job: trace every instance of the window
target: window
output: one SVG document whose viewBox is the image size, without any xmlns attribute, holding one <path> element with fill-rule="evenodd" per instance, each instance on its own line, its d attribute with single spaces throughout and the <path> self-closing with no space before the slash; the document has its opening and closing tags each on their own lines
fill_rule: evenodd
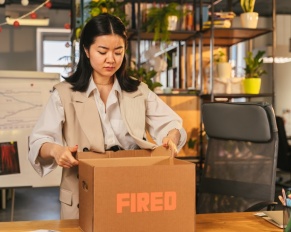
<svg viewBox="0 0 291 232">
<path fill-rule="evenodd" d="M 67 29 L 51 28 L 38 28 L 37 31 L 37 70 L 44 72 L 55 72 L 60 73 L 61 77 L 66 76 L 72 71 L 72 49 L 70 39 L 71 31 Z"/>
</svg>

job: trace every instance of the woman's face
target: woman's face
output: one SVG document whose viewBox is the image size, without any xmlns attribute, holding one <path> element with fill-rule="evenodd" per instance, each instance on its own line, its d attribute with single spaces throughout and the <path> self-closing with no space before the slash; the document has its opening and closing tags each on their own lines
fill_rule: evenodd
<svg viewBox="0 0 291 232">
<path fill-rule="evenodd" d="M 121 36 L 115 35 L 105 35 L 96 37 L 95 42 L 90 46 L 89 50 L 85 49 L 86 54 L 90 61 L 90 63 L 93 69 L 93 76 L 95 80 L 102 78 L 109 78 L 114 75 L 116 71 L 120 68 L 125 54 L 125 45 L 124 41 Z"/>
</svg>

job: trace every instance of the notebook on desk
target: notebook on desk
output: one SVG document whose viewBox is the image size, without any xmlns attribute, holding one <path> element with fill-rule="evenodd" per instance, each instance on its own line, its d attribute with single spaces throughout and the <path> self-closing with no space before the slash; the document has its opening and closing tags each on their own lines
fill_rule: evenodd
<svg viewBox="0 0 291 232">
<path fill-rule="evenodd" d="M 266 211 L 262 212 L 267 216 L 263 216 L 264 219 L 271 223 L 280 228 L 284 228 L 283 211 L 281 210 L 279 211 Z"/>
</svg>

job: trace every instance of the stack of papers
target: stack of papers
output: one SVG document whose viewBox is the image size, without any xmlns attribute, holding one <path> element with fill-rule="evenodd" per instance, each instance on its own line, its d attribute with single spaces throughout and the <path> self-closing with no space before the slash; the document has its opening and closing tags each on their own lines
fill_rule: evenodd
<svg viewBox="0 0 291 232">
<path fill-rule="evenodd" d="M 214 28 L 230 28 L 231 26 L 231 21 L 229 20 L 214 20 L 213 23 Z M 212 24 L 212 22 L 210 21 L 206 21 L 205 23 L 204 21 L 203 28 L 203 29 L 210 28 Z"/>
<path fill-rule="evenodd" d="M 234 12 L 214 12 L 214 14 L 209 18 L 213 18 L 213 27 L 216 28 L 229 28 L 231 27 L 231 23 L 232 19 L 236 16 Z M 212 23 L 212 21 L 210 20 L 203 23 L 203 29 L 206 29 L 211 27 Z"/>
</svg>

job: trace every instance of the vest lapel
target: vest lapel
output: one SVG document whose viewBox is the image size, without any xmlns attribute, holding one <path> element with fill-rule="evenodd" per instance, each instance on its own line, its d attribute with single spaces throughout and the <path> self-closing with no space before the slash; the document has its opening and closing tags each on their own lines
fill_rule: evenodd
<svg viewBox="0 0 291 232">
<path fill-rule="evenodd" d="M 104 141 L 102 127 L 98 110 L 94 99 L 94 95 L 92 94 L 87 98 L 84 93 L 76 92 L 74 92 L 73 95 L 72 99 L 73 103 L 80 126 L 87 137 L 91 145 L 90 151 L 91 150 L 97 151 L 101 152 L 104 152 Z"/>
<path fill-rule="evenodd" d="M 121 96 L 119 96 L 119 102 L 121 110 L 121 114 L 126 125 L 129 133 L 135 140 L 138 146 L 145 149 L 153 149 L 157 146 L 156 145 L 147 141 L 143 140 L 143 138 L 145 135 L 145 114 L 146 110 L 145 97 L 139 89 L 138 91 L 130 93 L 123 91 L 122 92 Z"/>
</svg>

